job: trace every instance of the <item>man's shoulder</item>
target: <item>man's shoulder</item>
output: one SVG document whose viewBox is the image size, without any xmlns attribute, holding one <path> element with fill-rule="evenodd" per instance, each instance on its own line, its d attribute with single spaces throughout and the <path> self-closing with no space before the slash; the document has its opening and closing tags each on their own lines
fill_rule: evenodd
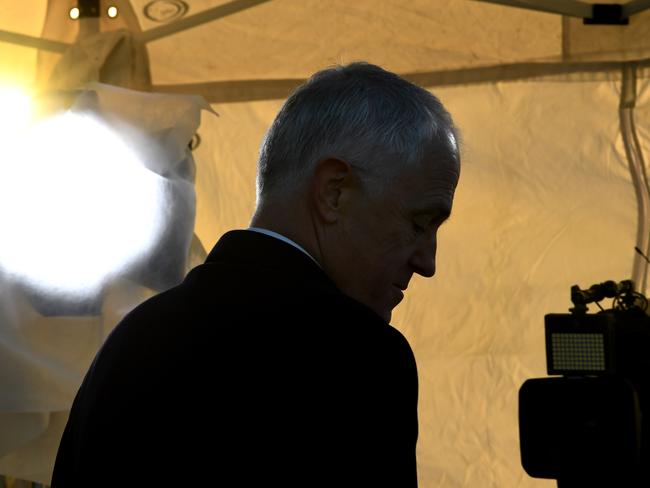
<svg viewBox="0 0 650 488">
<path fill-rule="evenodd" d="M 400 350 L 407 356 L 411 350 L 404 336 L 367 306 L 344 294 L 308 256 L 289 245 L 264 235 L 246 232 L 229 241 L 230 248 L 218 250 L 215 256 L 191 271 L 182 283 L 145 301 L 129 313 L 116 328 L 108 342 L 117 350 L 123 350 L 121 343 L 128 342 L 133 347 L 165 347 L 186 341 L 188 346 L 201 348 L 201 342 L 227 341 L 239 338 L 248 341 L 266 340 L 298 344 L 301 339 L 310 340 L 318 337 L 326 343 L 355 344 L 360 347 L 365 343 L 374 344 L 374 348 Z M 245 243 L 246 249 L 232 245 Z M 259 252 L 251 256 L 253 247 Z"/>
</svg>

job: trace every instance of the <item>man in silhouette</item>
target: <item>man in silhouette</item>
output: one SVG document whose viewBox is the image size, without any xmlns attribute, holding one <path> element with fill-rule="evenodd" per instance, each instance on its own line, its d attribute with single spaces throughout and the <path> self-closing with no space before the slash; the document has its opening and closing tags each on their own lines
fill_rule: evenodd
<svg viewBox="0 0 650 488">
<path fill-rule="evenodd" d="M 94 361 L 76 397 L 58 453 L 52 488 L 157 486 L 296 487 L 416 487 L 417 373 L 413 353 L 405 338 L 389 324 L 392 310 L 401 301 L 413 275 L 434 276 L 437 229 L 450 213 L 460 170 L 457 134 L 449 114 L 432 94 L 375 65 L 355 63 L 318 72 L 290 96 L 276 117 L 263 142 L 258 163 L 257 207 L 249 228 L 224 234 L 203 264 L 190 272 L 182 284 L 149 300 L 130 313 L 112 332 Z"/>
</svg>

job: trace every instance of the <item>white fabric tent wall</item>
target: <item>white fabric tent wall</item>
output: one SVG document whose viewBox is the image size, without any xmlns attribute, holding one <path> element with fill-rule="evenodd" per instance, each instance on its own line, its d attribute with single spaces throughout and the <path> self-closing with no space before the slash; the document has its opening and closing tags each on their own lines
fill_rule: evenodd
<svg viewBox="0 0 650 488">
<path fill-rule="evenodd" d="M 578 283 L 583 287 L 609 279 L 628 278 L 633 254 L 636 207 L 623 151 L 613 143 L 618 134 L 617 92 L 615 83 L 581 83 L 532 82 L 475 87 L 470 104 L 461 88 L 438 91 L 463 128 L 466 145 L 462 184 L 458 191 L 453 219 L 440 236 L 438 276 L 436 281 L 421 282 L 398 315 L 415 350 L 421 378 L 422 444 L 420 452 L 420 476 L 424 486 L 541 486 L 546 482 L 529 480 L 518 465 L 517 390 L 526 377 L 545 376 L 543 314 L 568 311 L 570 285 Z"/>
<path fill-rule="evenodd" d="M 365 59 L 401 73 L 419 74 L 449 109 L 462 133 L 463 166 L 452 219 L 441 229 L 436 278 L 414 280 L 403 303 L 397 309 L 392 323 L 405 334 L 415 351 L 420 379 L 418 465 L 419 482 L 423 488 L 482 487 L 551 487 L 555 482 L 529 478 L 520 466 L 517 420 L 517 393 L 524 379 L 545 376 L 543 316 L 549 312 L 565 312 L 570 305 L 569 289 L 574 283 L 584 287 L 609 279 L 622 280 L 631 276 L 637 225 L 637 205 L 619 127 L 620 74 L 618 68 L 522 80 L 469 83 L 435 87 L 441 80 L 475 76 L 453 70 L 507 63 L 538 61 L 630 59 L 630 53 L 593 51 L 578 33 L 585 27 L 571 19 L 461 0 L 452 1 L 384 2 L 380 8 L 365 2 L 293 2 L 277 0 L 148 45 L 154 87 L 206 95 L 220 115 L 219 119 L 204 113 L 199 131 L 203 142 L 194 153 L 197 166 L 197 211 L 195 232 L 208 251 L 224 231 L 247 226 L 255 204 L 255 163 L 260 140 L 283 101 L 263 81 L 286 80 L 292 83 L 331 63 Z M 0 472 L 42 481 L 51 462 L 56 436 L 50 436 L 0 459 Z M 650 92 L 646 78 L 639 81 L 636 123 L 645 155 L 650 148 Z M 233 91 L 212 81 L 253 80 L 260 91 Z M 482 75 L 535 72 L 540 65 L 499 68 Z M 157 26 L 140 15 L 145 2 L 133 1 L 143 29 Z M 195 12 L 224 2 L 190 2 Z M 641 38 L 634 44 L 638 60 L 648 46 Z M 632 27 L 642 34 L 643 13 Z"/>
</svg>

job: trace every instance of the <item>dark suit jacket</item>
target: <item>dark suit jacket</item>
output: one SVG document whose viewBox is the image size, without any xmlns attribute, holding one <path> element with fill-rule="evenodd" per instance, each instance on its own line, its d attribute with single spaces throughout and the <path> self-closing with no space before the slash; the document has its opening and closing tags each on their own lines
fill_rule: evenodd
<svg viewBox="0 0 650 488">
<path fill-rule="evenodd" d="M 231 231 L 221 238 L 204 264 L 191 271 L 181 285 L 153 297 L 129 313 L 106 340 L 88 372 L 75 399 L 57 457 L 51 488 L 214 486 L 219 487 L 341 487 L 416 487 L 417 375 L 413 354 L 405 338 L 367 307 L 343 294 L 308 256 L 281 240 L 251 231 Z"/>
</svg>

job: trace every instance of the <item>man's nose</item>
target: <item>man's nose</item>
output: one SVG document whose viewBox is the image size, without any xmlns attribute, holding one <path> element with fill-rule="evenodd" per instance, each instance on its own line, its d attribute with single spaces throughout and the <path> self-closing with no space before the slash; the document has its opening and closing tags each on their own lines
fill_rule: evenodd
<svg viewBox="0 0 650 488">
<path fill-rule="evenodd" d="M 415 272 L 416 273 L 424 277 L 430 277 L 434 276 L 436 268 L 435 261 L 437 246 L 437 241 L 435 235 L 433 237 L 424 241 L 415 251 L 412 255 L 409 263 Z"/>
</svg>

